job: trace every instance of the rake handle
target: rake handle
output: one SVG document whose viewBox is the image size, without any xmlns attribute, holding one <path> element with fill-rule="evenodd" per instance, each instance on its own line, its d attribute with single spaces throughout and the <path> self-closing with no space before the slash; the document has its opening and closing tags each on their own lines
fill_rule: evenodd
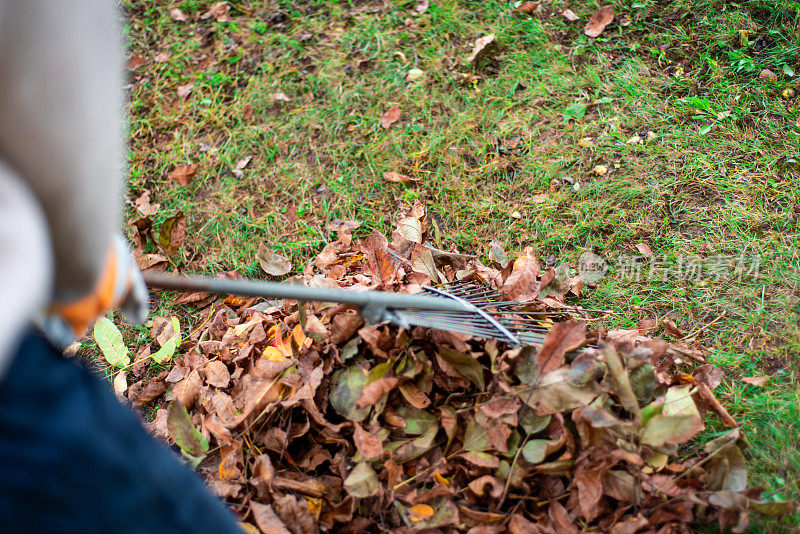
<svg viewBox="0 0 800 534">
<path fill-rule="evenodd" d="M 475 311 L 474 305 L 453 300 L 407 294 L 376 291 L 355 291 L 343 289 L 323 288 L 315 288 L 302 285 L 261 281 L 249 279 L 243 280 L 177 275 L 158 273 L 142 273 L 146 284 L 149 288 L 167 289 L 181 291 L 204 292 L 225 295 L 235 295 L 279 299 L 289 299 L 303 301 L 332 302 L 354 305 L 364 308 L 381 309 L 412 309 L 442 311 Z"/>
</svg>

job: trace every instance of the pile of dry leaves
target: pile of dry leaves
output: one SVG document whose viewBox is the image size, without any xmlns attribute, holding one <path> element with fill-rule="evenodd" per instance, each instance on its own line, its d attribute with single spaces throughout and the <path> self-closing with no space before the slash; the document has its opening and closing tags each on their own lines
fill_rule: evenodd
<svg viewBox="0 0 800 534">
<path fill-rule="evenodd" d="M 542 346 L 510 350 L 498 343 L 437 330 L 365 324 L 355 308 L 334 304 L 256 301 L 239 297 L 219 298 L 198 294 L 181 297 L 200 307 L 201 324 L 184 340 L 170 370 L 132 385 L 126 396 L 139 406 L 166 396 L 170 408 L 157 410 L 151 431 L 175 444 L 252 532 L 412 532 L 528 533 L 611 532 L 688 532 L 690 524 L 714 521 L 739 533 L 746 528 L 750 509 L 779 514 L 757 499 L 758 490 L 747 489 L 742 434 L 735 427 L 692 456 L 678 448 L 703 429 L 703 417 L 711 411 L 733 428 L 737 424 L 713 395 L 722 373 L 705 364 L 690 375 L 670 372 L 692 348 L 643 337 L 640 331 L 587 330 L 588 323 L 574 318 L 555 322 Z M 428 246 L 425 209 L 418 204 L 400 217 L 391 242 L 375 231 L 360 243 L 352 242 L 353 222 L 337 222 L 338 239 L 328 245 L 301 278 L 306 285 L 413 292 L 421 286 L 458 278 L 488 283 L 507 296 L 560 313 L 567 295 L 580 293 L 580 280 L 564 269 L 543 268 L 529 249 L 514 262 L 495 244 L 491 256 L 497 265 L 487 267 L 474 258 Z M 170 321 L 158 321 L 156 327 L 170 329 Z M 170 336 L 153 332 L 163 342 Z"/>
</svg>

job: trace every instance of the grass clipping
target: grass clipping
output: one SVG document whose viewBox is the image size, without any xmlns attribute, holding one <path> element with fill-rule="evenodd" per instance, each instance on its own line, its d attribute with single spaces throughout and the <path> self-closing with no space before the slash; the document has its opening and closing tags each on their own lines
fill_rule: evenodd
<svg viewBox="0 0 800 534">
<path fill-rule="evenodd" d="M 677 450 L 703 429 L 703 416 L 711 410 L 733 427 L 735 422 L 713 395 L 721 374 L 706 364 L 691 374 L 671 374 L 678 357 L 692 348 L 640 336 L 641 332 L 593 330 L 562 302 L 580 293 L 580 280 L 563 269 L 541 268 L 530 249 L 502 268 L 483 265 L 476 258 L 427 246 L 427 216 L 419 203 L 400 216 L 390 242 L 376 231 L 355 245 L 349 222 L 337 225 L 338 239 L 327 246 L 301 278 L 307 285 L 413 292 L 422 285 L 457 279 L 487 283 L 538 310 L 552 311 L 555 322 L 541 345 L 509 350 L 496 341 L 416 327 L 407 332 L 390 325 L 366 325 L 354 308 L 332 304 L 302 304 L 291 301 L 263 302 L 237 297 L 218 299 L 200 294 L 191 299 L 205 321 L 175 359 L 172 369 L 148 380 L 167 383 L 166 399 L 187 412 L 198 432 L 196 441 L 211 444 L 186 451 L 212 490 L 229 503 L 242 520 L 267 532 L 407 532 L 421 530 L 491 532 L 578 532 L 579 528 L 623 533 L 688 531 L 689 524 L 712 522 L 739 532 L 747 528 L 750 509 L 783 514 L 756 499 L 760 491 L 746 488 L 742 433 L 734 427 L 691 456 Z M 165 409 L 159 409 L 150 431 L 180 445 Z M 182 435 L 196 435 L 184 427 Z"/>
</svg>

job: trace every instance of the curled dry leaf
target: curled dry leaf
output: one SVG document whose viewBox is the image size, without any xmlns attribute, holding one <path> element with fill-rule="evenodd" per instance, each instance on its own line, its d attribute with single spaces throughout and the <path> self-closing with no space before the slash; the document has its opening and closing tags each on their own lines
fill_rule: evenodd
<svg viewBox="0 0 800 534">
<path fill-rule="evenodd" d="M 178 86 L 176 92 L 178 97 L 182 100 L 186 100 L 192 92 L 194 88 L 194 84 L 189 84 Z"/>
<path fill-rule="evenodd" d="M 428 10 L 429 6 L 429 0 L 418 0 L 413 7 L 413 11 L 418 15 L 424 14 Z"/>
<path fill-rule="evenodd" d="M 132 206 L 138 210 L 143 215 L 148 217 L 156 214 L 161 206 L 159 203 L 151 203 L 151 193 L 149 189 L 144 189 L 141 195 L 137 199 L 132 202 Z"/>
<path fill-rule="evenodd" d="M 354 422 L 354 433 L 353 437 L 354 443 L 358 451 L 365 459 L 370 460 L 380 457 L 383 451 L 382 440 L 363 429 L 358 422 Z"/>
<path fill-rule="evenodd" d="M 584 29 L 584 33 L 588 36 L 594 38 L 598 37 L 604 30 L 614 19 L 614 12 L 612 4 L 601 7 L 598 11 L 594 13 Z"/>
<path fill-rule="evenodd" d="M 579 18 L 572 10 L 568 9 L 564 9 L 561 13 L 563 17 L 572 22 L 579 20 Z"/>
<path fill-rule="evenodd" d="M 172 256 L 182 245 L 185 239 L 185 218 L 182 212 L 179 211 L 177 214 L 166 219 L 159 230 L 158 238 L 158 242 L 162 249 L 168 256 Z"/>
<path fill-rule="evenodd" d="M 270 505 L 260 503 L 250 500 L 250 508 L 253 514 L 254 519 L 260 531 L 265 534 L 290 534 L 290 533 L 283 521 L 279 518 Z"/>
<path fill-rule="evenodd" d="M 399 105 L 392 105 L 382 116 L 380 122 L 381 128 L 387 129 L 391 127 L 391 125 L 398 121 L 401 115 L 401 111 Z"/>
<path fill-rule="evenodd" d="M 181 165 L 176 166 L 169 174 L 168 178 L 176 181 L 182 185 L 185 186 L 189 185 L 193 180 L 198 169 L 198 164 L 194 163 Z"/>
<path fill-rule="evenodd" d="M 393 377 L 383 377 L 371 382 L 365 386 L 357 400 L 356 405 L 359 408 L 364 408 L 376 404 L 383 396 L 387 394 L 397 386 L 399 382 L 397 378 Z"/>
<path fill-rule="evenodd" d="M 383 173 L 383 179 L 389 182 L 404 183 L 414 182 L 418 179 L 410 177 L 406 175 L 400 174 L 394 171 L 387 171 Z"/>
<path fill-rule="evenodd" d="M 211 6 L 211 8 L 199 17 L 203 20 L 205 20 L 213 17 L 217 22 L 232 22 L 228 14 L 230 10 L 230 7 L 227 2 L 223 1 L 224 2 L 218 2 Z"/>
<path fill-rule="evenodd" d="M 758 387 L 764 387 L 771 377 L 766 376 L 755 376 L 753 377 L 746 377 L 742 378 L 742 381 L 748 384 Z"/>
<path fill-rule="evenodd" d="M 536 356 L 540 374 L 547 374 L 563 365 L 566 353 L 577 349 L 583 345 L 586 341 L 586 323 L 578 321 L 569 321 L 555 324 L 546 335 L 541 348 Z"/>
<path fill-rule="evenodd" d="M 475 60 L 478 55 L 491 43 L 495 40 L 495 35 L 496 34 L 492 33 L 487 35 L 476 40 L 474 44 L 473 49 L 470 55 L 465 62 L 469 63 Z"/>
<path fill-rule="evenodd" d="M 292 270 L 291 262 L 285 257 L 273 251 L 265 242 L 260 242 L 257 253 L 258 261 L 263 271 L 272 276 L 284 276 Z"/>
<path fill-rule="evenodd" d="M 534 296 L 538 293 L 538 284 L 537 279 L 540 268 L 539 263 L 531 247 L 527 247 L 521 256 L 514 262 L 512 272 L 503 284 L 501 291 L 505 298 L 509 300 L 522 300 L 527 297 Z"/>
<path fill-rule="evenodd" d="M 133 54 L 128 60 L 126 64 L 127 70 L 135 70 L 147 64 L 147 59 L 139 54 Z"/>
<path fill-rule="evenodd" d="M 653 252 L 649 245 L 645 243 L 640 242 L 635 245 L 635 247 L 640 254 L 645 257 L 649 259 L 653 257 Z"/>
<path fill-rule="evenodd" d="M 179 21 L 187 21 L 188 19 L 187 15 L 184 13 L 178 8 L 174 8 L 170 9 L 170 16 L 172 20 Z"/>
<path fill-rule="evenodd" d="M 540 6 L 540 1 L 532 1 L 526 0 L 521 3 L 515 10 L 515 12 L 525 14 L 533 14 L 539 10 Z"/>
</svg>

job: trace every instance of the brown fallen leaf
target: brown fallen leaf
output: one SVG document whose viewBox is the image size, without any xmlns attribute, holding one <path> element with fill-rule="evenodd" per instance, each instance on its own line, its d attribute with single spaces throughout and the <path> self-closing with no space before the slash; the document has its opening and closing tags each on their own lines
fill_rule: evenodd
<svg viewBox="0 0 800 534">
<path fill-rule="evenodd" d="M 413 7 L 413 11 L 418 15 L 422 15 L 428 10 L 429 6 L 429 0 L 418 0 Z"/>
<path fill-rule="evenodd" d="M 214 4 L 208 11 L 201 15 L 200 19 L 205 20 L 213 17 L 217 22 L 232 22 L 228 14 L 230 10 L 230 7 L 227 2 L 223 1 Z"/>
<path fill-rule="evenodd" d="M 168 256 L 172 256 L 182 245 L 185 239 L 185 219 L 183 212 L 179 212 L 175 215 L 165 220 L 160 229 L 158 237 L 158 242 L 161 247 Z"/>
<path fill-rule="evenodd" d="M 137 54 L 133 54 L 127 61 L 126 66 L 128 70 L 135 70 L 147 64 L 147 59 L 141 55 Z"/>
<path fill-rule="evenodd" d="M 470 55 L 465 62 L 471 63 L 485 48 L 488 44 L 492 43 L 495 39 L 495 35 L 496 34 L 492 33 L 487 35 L 476 40 L 474 44 L 473 49 Z"/>
<path fill-rule="evenodd" d="M 514 11 L 518 13 L 527 14 L 533 14 L 539 9 L 540 5 L 540 1 L 532 1 L 526 0 L 521 3 Z"/>
<path fill-rule="evenodd" d="M 356 406 L 358 409 L 374 405 L 384 395 L 388 393 L 396 387 L 400 381 L 395 377 L 382 377 L 364 386 L 359 397 L 356 402 Z"/>
<path fill-rule="evenodd" d="M 579 20 L 579 18 L 572 10 L 568 9 L 564 9 L 561 13 L 563 17 L 572 22 Z"/>
<path fill-rule="evenodd" d="M 635 247 L 639 253 L 646 258 L 649 259 L 653 257 L 653 253 L 651 247 L 645 243 L 641 242 L 635 245 Z"/>
<path fill-rule="evenodd" d="M 162 395 L 167 391 L 167 384 L 164 380 L 168 373 L 165 371 L 159 375 L 146 380 L 132 384 L 128 389 L 128 398 L 134 406 L 142 406 Z"/>
<path fill-rule="evenodd" d="M 380 457 L 383 452 L 383 447 L 381 439 L 366 431 L 359 423 L 354 421 L 354 429 L 353 440 L 358 452 L 368 460 L 374 459 Z"/>
<path fill-rule="evenodd" d="M 380 122 L 381 128 L 388 129 L 393 124 L 398 121 L 401 115 L 401 111 L 399 105 L 393 105 L 385 112 L 381 118 Z"/>
<path fill-rule="evenodd" d="M 178 96 L 181 100 L 186 100 L 189 95 L 190 95 L 194 88 L 194 84 L 189 84 L 178 86 L 176 92 Z"/>
<path fill-rule="evenodd" d="M 187 21 L 188 19 L 187 15 L 184 13 L 178 8 L 174 8 L 170 9 L 170 16 L 172 20 L 179 21 Z"/>
<path fill-rule="evenodd" d="M 503 284 L 501 292 L 507 300 L 521 300 L 526 297 L 535 296 L 538 292 L 539 286 L 537 279 L 540 269 L 539 263 L 531 247 L 526 247 L 522 255 L 513 263 L 513 270 Z"/>
<path fill-rule="evenodd" d="M 383 179 L 389 182 L 404 183 L 414 182 L 419 180 L 393 171 L 388 171 L 383 173 Z"/>
<path fill-rule="evenodd" d="M 263 240 L 259 245 L 257 255 L 258 262 L 264 272 L 273 276 L 282 276 L 287 274 L 293 269 L 289 259 L 273 251 Z"/>
<path fill-rule="evenodd" d="M 676 339 L 682 339 L 685 335 L 673 320 L 666 318 L 662 319 L 662 325 L 666 333 Z"/>
<path fill-rule="evenodd" d="M 141 195 L 130 204 L 135 208 L 144 216 L 151 216 L 157 213 L 161 206 L 159 203 L 151 203 L 151 191 L 148 189 L 144 189 Z"/>
<path fill-rule="evenodd" d="M 290 532 L 282 520 L 277 515 L 270 505 L 257 502 L 251 500 L 249 504 L 255 521 L 262 534 L 290 534 Z"/>
<path fill-rule="evenodd" d="M 586 323 L 578 321 L 568 321 L 555 324 L 546 335 L 541 348 L 537 355 L 537 361 L 541 375 L 546 374 L 562 366 L 565 360 L 565 354 L 582 346 L 586 340 Z"/>
<path fill-rule="evenodd" d="M 225 388 L 229 385 L 230 379 L 230 374 L 226 365 L 221 361 L 215 360 L 210 362 L 205 366 L 204 370 L 206 378 L 206 382 L 210 385 L 220 388 Z"/>
<path fill-rule="evenodd" d="M 188 186 L 193 180 L 196 174 L 199 165 L 195 163 L 190 163 L 192 164 L 178 165 L 172 170 L 168 176 L 169 179 L 174 180 L 184 186 Z"/>
<path fill-rule="evenodd" d="M 159 254 L 142 254 L 135 257 L 137 268 L 142 271 L 155 270 L 163 270 L 168 259 L 167 257 Z"/>
<path fill-rule="evenodd" d="M 165 52 L 160 52 L 154 56 L 154 61 L 158 63 L 162 63 L 167 62 L 170 58 L 171 57 L 169 53 Z"/>
<path fill-rule="evenodd" d="M 594 13 L 585 27 L 583 32 L 588 36 L 594 38 L 598 37 L 604 30 L 614 19 L 614 12 L 612 4 L 601 7 L 598 11 Z"/>
<path fill-rule="evenodd" d="M 746 377 L 742 378 L 742 381 L 748 384 L 758 387 L 764 387 L 771 377 L 765 376 L 754 376 L 752 377 Z"/>
</svg>

